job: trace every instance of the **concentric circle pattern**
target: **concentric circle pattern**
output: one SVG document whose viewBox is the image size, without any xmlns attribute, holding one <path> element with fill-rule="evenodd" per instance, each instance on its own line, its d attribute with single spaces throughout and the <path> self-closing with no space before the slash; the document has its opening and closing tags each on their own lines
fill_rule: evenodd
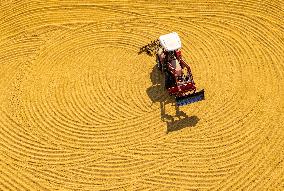
<svg viewBox="0 0 284 191">
<path fill-rule="evenodd" d="M 237 0 L 227 1 L 128 1 L 114 0 L 109 2 L 100 0 L 88 1 L 17 1 L 1 0 L 0 5 L 0 105 L 1 157 L 0 190 L 284 190 L 284 26 L 284 4 L 281 0 L 263 1 L 254 0 L 242 1 Z M 190 64 L 197 87 L 205 89 L 206 100 L 179 108 L 175 107 L 163 86 L 164 77 L 156 68 L 155 57 L 138 51 L 144 46 L 156 40 L 160 35 L 176 31 L 182 39 L 182 51 L 185 59 Z"/>
</svg>

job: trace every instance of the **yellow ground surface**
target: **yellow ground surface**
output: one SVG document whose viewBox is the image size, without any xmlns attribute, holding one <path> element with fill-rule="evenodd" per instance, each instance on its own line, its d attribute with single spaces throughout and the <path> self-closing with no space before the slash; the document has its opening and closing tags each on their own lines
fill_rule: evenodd
<svg viewBox="0 0 284 191">
<path fill-rule="evenodd" d="M 86 1 L 56 1 L 0 0 L 0 105 L 1 157 L 0 190 L 218 190 L 284 190 L 284 22 L 283 1 L 217 1 L 198 0 L 194 1 L 125 1 L 115 0 L 107 2 L 102 0 Z M 191 67 L 198 88 L 205 88 L 206 100 L 180 108 L 180 120 L 163 87 L 163 77 L 155 67 L 155 58 L 144 53 L 138 54 L 140 48 L 162 35 L 174 31 L 178 32 L 183 42 L 182 53 Z"/>
</svg>

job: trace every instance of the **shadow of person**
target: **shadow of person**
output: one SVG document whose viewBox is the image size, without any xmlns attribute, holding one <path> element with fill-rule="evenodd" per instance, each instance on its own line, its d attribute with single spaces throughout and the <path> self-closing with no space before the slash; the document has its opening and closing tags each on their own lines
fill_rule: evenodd
<svg viewBox="0 0 284 191">
<path fill-rule="evenodd" d="M 147 89 L 146 91 L 148 95 L 152 102 L 153 103 L 160 102 L 161 119 L 164 123 L 165 121 L 167 125 L 167 133 L 175 131 L 180 130 L 186 127 L 192 127 L 196 125 L 200 119 L 196 116 L 191 116 L 189 117 L 185 112 L 181 111 L 180 110 L 179 105 L 178 107 L 175 100 L 176 99 L 171 96 L 170 96 L 165 88 L 164 83 L 164 76 L 160 71 L 157 66 L 158 65 L 155 65 L 152 70 L 150 74 L 150 78 L 152 83 L 152 86 Z M 165 107 L 169 104 L 176 107 L 175 108 L 175 115 L 171 115 L 167 113 Z"/>
</svg>

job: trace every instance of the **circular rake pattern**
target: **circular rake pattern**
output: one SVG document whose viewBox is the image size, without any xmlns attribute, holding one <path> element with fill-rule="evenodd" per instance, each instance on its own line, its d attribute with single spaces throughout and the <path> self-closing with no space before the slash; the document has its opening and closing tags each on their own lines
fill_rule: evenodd
<svg viewBox="0 0 284 191">
<path fill-rule="evenodd" d="M 116 0 L 110 4 L 100 1 L 83 5 L 75 1 L 60 3 L 17 3 L 7 2 L 0 5 L 5 17 L 1 23 L 0 74 L 2 95 L 0 96 L 1 156 L 1 190 L 31 189 L 50 190 L 56 189 L 79 190 L 125 189 L 130 190 L 144 189 L 161 190 L 186 190 L 190 189 L 211 190 L 250 189 L 254 190 L 274 188 L 281 190 L 283 186 L 283 113 L 284 109 L 283 96 L 283 25 L 280 1 L 265 2 L 237 1 L 226 3 L 217 1 L 209 2 L 180 2 L 168 4 L 143 2 L 124 4 Z M 205 89 L 206 100 L 179 109 L 188 116 L 177 120 L 176 111 L 163 87 L 164 76 L 155 67 L 155 58 L 139 52 L 141 48 L 162 35 L 173 31 L 177 31 L 182 40 L 182 54 L 191 67 L 197 87 Z M 176 121 L 166 121 L 167 116 Z"/>
</svg>

